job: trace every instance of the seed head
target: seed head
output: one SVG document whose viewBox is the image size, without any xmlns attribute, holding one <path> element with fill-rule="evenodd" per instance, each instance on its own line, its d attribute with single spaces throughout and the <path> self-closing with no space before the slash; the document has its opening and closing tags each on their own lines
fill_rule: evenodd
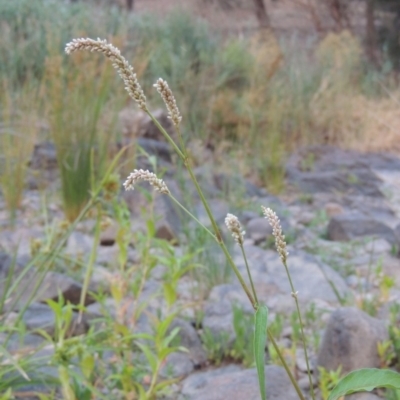
<svg viewBox="0 0 400 400">
<path fill-rule="evenodd" d="M 286 246 L 285 237 L 282 232 L 280 221 L 276 214 L 272 209 L 261 206 L 263 213 L 271 226 L 273 230 L 273 235 L 275 239 L 276 248 L 280 256 L 283 263 L 286 264 L 288 254 Z"/>
<path fill-rule="evenodd" d="M 157 90 L 160 94 L 167 108 L 169 114 L 169 118 L 171 119 L 177 129 L 182 119 L 173 94 L 166 81 L 161 78 L 160 77 L 153 86 L 157 88 Z"/>
<path fill-rule="evenodd" d="M 146 181 L 150 183 L 150 185 L 154 186 L 155 190 L 161 193 L 166 194 L 170 194 L 168 187 L 162 179 L 158 179 L 155 174 L 147 170 L 146 171 L 141 169 L 139 170 L 135 169 L 127 178 L 123 185 L 125 188 L 125 190 L 134 190 L 134 185 L 138 182 L 142 181 Z"/>
<path fill-rule="evenodd" d="M 245 232 L 242 228 L 240 223 L 238 219 L 235 215 L 231 214 L 228 213 L 225 219 L 225 223 L 228 229 L 231 233 L 234 239 L 239 245 L 243 245 Z"/>
<path fill-rule="evenodd" d="M 142 89 L 137 79 L 137 76 L 133 68 L 123 56 L 121 55 L 120 50 L 105 40 L 99 39 L 95 40 L 88 38 L 81 38 L 77 39 L 74 39 L 66 45 L 65 53 L 70 54 L 76 51 L 87 50 L 93 52 L 100 52 L 110 59 L 114 68 L 115 68 L 124 82 L 126 90 L 130 96 L 138 105 L 141 109 L 145 111 L 147 110 L 146 103 L 146 98 Z"/>
</svg>

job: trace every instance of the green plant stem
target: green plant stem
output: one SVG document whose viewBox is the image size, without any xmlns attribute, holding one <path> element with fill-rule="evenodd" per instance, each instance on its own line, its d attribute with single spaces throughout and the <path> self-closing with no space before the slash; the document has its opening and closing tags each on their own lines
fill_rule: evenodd
<svg viewBox="0 0 400 400">
<path fill-rule="evenodd" d="M 180 129 L 180 127 L 179 126 L 175 126 L 178 136 L 180 144 L 181 147 L 185 156 L 187 156 L 187 153 L 183 139 Z"/>
<path fill-rule="evenodd" d="M 250 268 L 249 267 L 248 262 L 244 248 L 243 244 L 240 244 L 241 251 L 244 259 L 248 275 L 248 276 L 251 286 L 253 293 L 254 298 L 257 305 L 258 305 L 258 300 L 252 277 L 250 272 Z"/>
<path fill-rule="evenodd" d="M 153 391 L 158 379 L 159 372 L 162 366 L 162 362 L 158 361 L 157 364 L 156 369 L 153 374 L 149 389 L 148 388 L 147 395 L 150 400 L 151 399 L 153 398 Z"/>
<path fill-rule="evenodd" d="M 313 385 L 309 363 L 306 340 L 304 333 L 303 324 L 298 300 L 296 291 L 295 291 L 294 287 L 288 267 L 286 261 L 283 262 L 292 291 L 292 297 L 294 298 L 296 306 L 297 313 L 299 318 L 300 328 L 302 337 L 303 347 L 306 363 L 307 368 L 307 372 L 309 380 L 310 388 L 311 395 L 313 400 L 315 400 L 315 397 Z"/>
<path fill-rule="evenodd" d="M 82 319 L 83 310 L 85 301 L 93 271 L 94 266 L 97 256 L 97 251 L 100 240 L 100 236 L 101 230 L 100 226 L 101 222 L 101 208 L 99 205 L 97 209 L 98 213 L 95 229 L 95 235 L 92 249 L 88 263 L 84 280 L 83 289 L 82 287 L 80 298 L 80 306 L 78 319 L 78 323 L 80 323 Z"/>
<path fill-rule="evenodd" d="M 152 114 L 151 112 L 147 110 L 146 112 L 157 127 L 167 140 L 174 149 L 182 159 L 183 160 L 187 159 L 186 158 L 186 157 L 179 147 L 177 146 L 175 142 L 162 126 L 158 121 Z"/>
<path fill-rule="evenodd" d="M 210 231 L 204 224 L 199 221 L 197 217 L 196 217 L 188 210 L 171 194 L 169 194 L 169 197 L 187 214 L 201 226 L 215 241 L 216 239 L 216 238 L 215 234 Z"/>
<path fill-rule="evenodd" d="M 171 137 L 151 113 L 147 111 L 148 114 L 152 120 L 170 144 L 171 144 L 183 161 L 189 173 L 190 177 L 193 182 L 200 197 L 202 203 L 206 211 L 212 226 L 215 233 L 215 238 L 218 244 L 223 251 L 228 261 L 253 307 L 255 309 L 258 307 L 251 293 L 233 260 L 229 252 L 224 243 L 218 226 L 213 216 L 212 212 L 206 199 L 196 178 L 190 165 L 188 157 L 182 152 Z"/>
<path fill-rule="evenodd" d="M 62 365 L 61 364 L 58 368 L 59 376 L 61 384 L 62 390 L 63 395 L 65 400 L 76 400 L 76 398 L 73 390 L 70 385 L 68 369 L 66 366 Z"/>
<path fill-rule="evenodd" d="M 281 362 L 286 372 L 300 399 L 301 400 L 305 400 L 304 396 L 299 387 L 297 382 L 293 376 L 291 371 L 284 358 L 272 334 L 269 329 L 267 329 L 267 333 L 270 340 L 274 347 L 275 351 L 276 351 Z"/>
</svg>

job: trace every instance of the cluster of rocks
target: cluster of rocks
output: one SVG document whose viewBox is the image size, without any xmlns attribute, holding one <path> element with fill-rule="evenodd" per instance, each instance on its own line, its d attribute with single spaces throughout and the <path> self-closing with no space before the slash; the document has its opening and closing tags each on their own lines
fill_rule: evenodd
<svg viewBox="0 0 400 400">
<path fill-rule="evenodd" d="M 378 343 L 388 340 L 388 311 L 391 304 L 400 303 L 400 261 L 398 254 L 400 239 L 400 158 L 379 154 L 361 154 L 332 147 L 320 146 L 299 151 L 289 159 L 287 166 L 288 193 L 283 200 L 271 195 L 244 178 L 219 172 L 211 165 L 200 165 L 195 171 L 216 219 L 228 242 L 230 238 L 224 226 L 226 213 L 234 211 L 246 230 L 245 248 L 259 300 L 268 306 L 272 322 L 281 315 L 287 316 L 287 322 L 278 341 L 283 348 L 291 348 L 293 332 L 288 320 L 294 309 L 289 282 L 279 256 L 274 249 L 271 228 L 261 215 L 259 205 L 272 207 L 280 217 L 288 242 L 289 257 L 288 263 L 294 285 L 304 312 L 312 309 L 316 316 L 312 326 L 306 326 L 307 335 L 318 334 L 321 339 L 319 347 L 310 349 L 315 386 L 318 380 L 317 365 L 333 371 L 341 366 L 344 373 L 358 368 L 383 366 L 377 350 Z M 233 306 L 241 308 L 244 314 L 252 314 L 253 310 L 240 286 L 234 277 L 211 288 L 208 295 L 193 307 L 189 306 L 197 283 L 189 276 L 184 276 L 179 284 L 178 304 L 186 306 L 180 318 L 175 319 L 171 328 L 179 327 L 180 343 L 189 351 L 170 354 L 161 375 L 180 379 L 171 398 L 200 400 L 239 399 L 259 399 L 256 369 L 229 363 L 219 367 L 210 365 L 199 332 L 207 330 L 217 337 L 224 331 L 228 342 L 234 342 L 236 334 L 233 324 Z M 40 328 L 53 336 L 55 328 L 54 312 L 44 303 L 49 299 L 57 300 L 61 294 L 68 303 L 79 304 L 82 288 L 79 280 L 53 270 L 41 275 L 40 265 L 33 266 L 25 273 L 30 260 L 29 238 L 45 237 L 44 228 L 28 225 L 29 218 L 23 218 L 13 229 L 5 227 L 0 233 L 0 241 L 5 252 L 0 255 L 0 298 L 7 287 L 18 281 L 18 290 L 5 303 L 1 326 L 12 326 L 29 299 L 30 303 L 21 319 L 27 330 L 23 338 L 13 334 L 6 347 L 11 354 L 40 349 L 36 356 L 41 360 L 36 372 L 56 376 L 58 371 L 42 360 L 51 359 L 53 352 L 34 331 Z M 174 196 L 186 205 L 188 201 L 200 221 L 207 225 L 207 216 L 189 179 L 183 172 L 177 177 L 171 150 L 155 131 L 151 122 L 142 115 L 131 121 L 131 115 L 121 115 L 121 123 L 142 133 L 137 143 L 149 154 L 157 156 L 166 171 L 164 179 Z M 154 208 L 156 216 L 156 236 L 174 242 L 177 256 L 185 252 L 184 226 L 194 227 L 167 196 L 154 195 Z M 117 228 L 112 226 L 102 233 L 90 289 L 94 292 L 101 290 L 107 293 L 118 264 Z M 105 314 L 117 316 L 115 301 L 110 296 L 101 305 L 89 296 L 86 300 L 87 311 L 81 319 L 74 315 L 70 330 L 71 335 L 84 334 L 92 324 L 93 318 Z M 268 364 L 266 371 L 268 399 L 297 399 L 283 368 Z M 84 222 L 70 237 L 63 251 L 70 258 L 84 258 L 91 252 L 94 240 Z M 143 211 L 149 202 L 138 190 L 122 194 L 131 212 L 132 231 L 144 230 Z M 53 171 L 56 164 L 51 144 L 36 146 L 31 166 Z M 162 290 L 163 266 L 161 262 L 145 285 L 142 299 L 148 299 Z M 40 200 L 33 177 L 23 212 L 33 216 L 40 209 Z M 296 351 L 295 370 L 300 386 L 306 393 L 310 390 L 302 351 Z M 380 273 L 390 276 L 394 282 L 383 298 L 374 269 L 379 263 Z M 374 318 L 354 306 L 378 298 Z M 232 245 L 232 255 L 240 271 L 246 277 L 246 268 L 240 249 Z M 128 255 L 128 262 L 140 263 L 140 255 L 132 242 Z M 212 257 L 217 267 L 224 268 L 224 258 L 212 247 Z M 161 297 L 148 302 L 153 310 L 165 307 Z M 150 321 L 145 318 L 136 325 L 145 332 L 151 330 Z M 376 393 L 349 399 L 376 399 Z M 17 248 L 16 260 L 5 253 Z M 201 326 L 196 319 L 200 305 L 202 316 Z M 146 159 L 138 159 L 139 166 L 147 168 Z M 8 335 L 0 332 L 0 346 Z M 60 212 L 56 208 L 49 211 L 55 217 Z M 25 390 L 37 390 L 36 386 L 26 385 Z M 248 206 L 236 207 L 235 199 Z M 126 299 L 126 308 L 133 307 L 130 299 Z M 125 134 L 127 138 L 132 134 L 127 127 Z M 13 267 L 11 283 L 7 278 Z"/>
</svg>

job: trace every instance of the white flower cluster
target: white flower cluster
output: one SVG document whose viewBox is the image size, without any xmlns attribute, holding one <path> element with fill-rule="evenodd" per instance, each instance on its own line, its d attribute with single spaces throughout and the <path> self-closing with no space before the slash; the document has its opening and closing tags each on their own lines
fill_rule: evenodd
<svg viewBox="0 0 400 400">
<path fill-rule="evenodd" d="M 157 191 L 164 194 L 171 194 L 167 186 L 163 180 L 158 178 L 155 174 L 147 170 L 140 169 L 140 170 L 135 169 L 127 178 L 123 185 L 126 190 L 134 190 L 134 185 L 141 181 L 146 181 L 150 183 L 155 189 Z"/>
<path fill-rule="evenodd" d="M 240 223 L 238 219 L 235 215 L 231 214 L 228 213 L 225 219 L 225 223 L 228 229 L 231 233 L 234 239 L 239 245 L 243 245 L 244 238 L 245 232 L 242 228 Z"/>
<path fill-rule="evenodd" d="M 81 38 L 77 39 L 74 39 L 66 45 L 65 52 L 68 54 L 78 51 L 85 50 L 93 52 L 102 52 L 105 56 L 111 60 L 114 67 L 124 82 L 127 92 L 142 110 L 146 111 L 146 98 L 142 89 L 137 79 L 137 76 L 133 68 L 123 56 L 121 55 L 120 50 L 105 40 L 99 39 L 95 40 L 88 38 Z"/>
<path fill-rule="evenodd" d="M 281 226 L 280 221 L 276 214 L 272 209 L 261 206 L 261 207 L 266 219 L 268 220 L 273 230 L 273 234 L 275 241 L 276 248 L 280 256 L 283 263 L 286 264 L 288 254 L 285 240 L 285 236 L 283 234 Z"/>
</svg>

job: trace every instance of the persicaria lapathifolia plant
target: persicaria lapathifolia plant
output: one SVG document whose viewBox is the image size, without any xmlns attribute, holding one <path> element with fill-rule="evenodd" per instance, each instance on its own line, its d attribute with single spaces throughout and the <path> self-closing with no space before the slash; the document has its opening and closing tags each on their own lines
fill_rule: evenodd
<svg viewBox="0 0 400 400">
<path fill-rule="evenodd" d="M 196 220 L 214 239 L 219 244 L 253 307 L 256 313 L 255 324 L 255 357 L 259 379 L 261 397 L 266 400 L 264 365 L 264 356 L 267 327 L 267 306 L 259 304 L 243 245 L 243 238 L 245 233 L 242 229 L 239 220 L 233 214 L 228 214 L 226 218 L 226 224 L 233 237 L 240 247 L 246 264 L 248 278 L 251 286 L 251 291 L 234 262 L 222 238 L 221 233 L 202 191 L 192 170 L 184 143 L 181 136 L 180 128 L 181 116 L 174 96 L 166 81 L 160 77 L 154 85 L 161 96 L 167 108 L 169 116 L 177 130 L 180 142 L 176 143 L 154 117 L 148 109 L 145 96 L 133 68 L 121 54 L 117 48 L 101 39 L 95 40 L 87 38 L 75 39 L 66 46 L 66 52 L 70 54 L 76 51 L 83 51 L 100 52 L 110 59 L 114 67 L 125 83 L 125 89 L 138 106 L 149 115 L 164 136 L 182 159 L 197 190 L 211 222 L 212 230 L 201 224 L 196 217 L 174 198 L 163 180 L 158 178 L 153 172 L 141 170 L 134 170 L 127 178 L 123 185 L 126 190 L 132 190 L 139 181 L 147 181 L 159 192 L 167 195 L 192 218 Z M 303 399 L 300 391 L 288 368 L 287 369 L 293 383 Z"/>
<path fill-rule="evenodd" d="M 188 171 L 210 220 L 212 228 L 208 229 L 172 195 L 164 181 L 151 172 L 142 170 L 134 170 L 127 178 L 123 185 L 126 190 L 132 190 L 139 181 L 147 181 L 159 192 L 168 196 L 192 218 L 198 222 L 215 241 L 219 244 L 255 311 L 254 355 L 257 369 L 261 398 L 266 400 L 265 374 L 264 367 L 264 356 L 267 334 L 276 351 L 300 399 L 305 400 L 304 396 L 299 387 L 267 326 L 268 308 L 264 305 L 259 303 L 244 249 L 244 232 L 237 217 L 231 214 L 226 215 L 225 223 L 233 238 L 240 247 L 245 261 L 250 289 L 234 262 L 223 240 L 222 235 L 200 186 L 193 172 L 180 131 L 181 116 L 174 96 L 166 81 L 160 77 L 154 85 L 164 102 L 179 137 L 179 145 L 175 142 L 148 109 L 145 96 L 133 68 L 121 54 L 120 50 L 105 40 L 98 39 L 80 38 L 68 43 L 65 50 L 67 54 L 82 50 L 102 53 L 110 60 L 125 84 L 125 88 L 129 95 L 137 104 L 140 109 L 146 112 L 182 160 Z M 394 380 L 392 375 L 382 374 L 376 374 L 371 369 L 366 373 L 361 370 L 344 378 L 333 390 L 328 400 L 335 400 L 346 394 L 379 386 L 388 386 L 400 389 L 400 374 Z M 278 216 L 270 208 L 262 207 L 262 211 L 273 229 L 276 247 L 286 271 L 291 288 L 291 294 L 295 301 L 301 329 L 302 337 L 308 372 L 312 399 L 315 400 L 311 375 L 306 347 L 306 343 L 298 300 L 298 292 L 295 291 L 287 264 L 288 251 Z M 368 377 L 368 382 L 362 381 L 364 377 Z"/>
</svg>

